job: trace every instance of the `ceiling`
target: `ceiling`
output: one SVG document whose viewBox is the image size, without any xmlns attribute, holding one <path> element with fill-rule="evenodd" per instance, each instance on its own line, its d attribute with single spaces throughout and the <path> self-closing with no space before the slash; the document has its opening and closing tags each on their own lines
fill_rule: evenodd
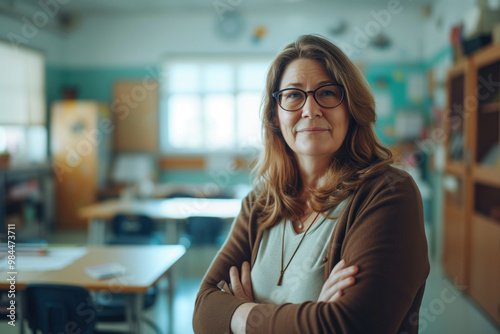
<svg viewBox="0 0 500 334">
<path fill-rule="evenodd" d="M 84 15 L 101 14 L 137 13 L 179 10 L 200 10 L 209 9 L 214 10 L 218 5 L 220 10 L 224 10 L 241 6 L 245 8 L 263 8 L 271 6 L 290 5 L 297 5 L 306 6 L 310 4 L 329 4 L 338 3 L 341 7 L 350 6 L 358 6 L 383 7 L 387 6 L 388 0 L 359 0 L 348 2 L 341 0 L 67 0 L 68 4 L 61 4 L 61 7 L 65 13 Z M 4 2 L 8 2 L 12 5 L 28 5 L 34 7 L 39 6 L 39 0 L 0 0 Z M 432 1 L 430 0 L 418 1 L 419 6 Z M 413 3 L 409 2 L 404 5 L 409 5 Z"/>
</svg>

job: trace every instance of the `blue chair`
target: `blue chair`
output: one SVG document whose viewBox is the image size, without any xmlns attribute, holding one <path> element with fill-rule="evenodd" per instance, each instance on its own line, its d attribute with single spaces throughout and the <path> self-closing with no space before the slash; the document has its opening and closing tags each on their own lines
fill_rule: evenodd
<svg viewBox="0 0 500 334">
<path fill-rule="evenodd" d="M 94 301 L 97 311 L 97 322 L 126 322 L 126 308 L 127 302 L 125 294 L 118 294 L 112 293 L 111 298 L 107 297 L 105 300 L 98 297 L 101 295 L 97 295 L 97 297 Z M 144 304 L 143 309 L 146 310 L 153 306 L 156 300 L 157 292 L 157 288 L 153 287 L 146 291 L 144 298 Z M 147 324 L 157 333 L 162 333 L 162 332 L 158 325 L 146 317 L 142 317 L 141 320 Z"/>
<path fill-rule="evenodd" d="M 196 196 L 194 194 L 186 192 L 174 192 L 169 194 L 164 198 L 170 199 L 171 198 L 196 198 Z"/>
<path fill-rule="evenodd" d="M 226 224 L 223 219 L 217 217 L 195 216 L 187 218 L 186 225 L 186 233 L 191 245 L 216 245 L 220 246 L 223 242 L 223 237 L 222 233 L 225 225 Z"/>
<path fill-rule="evenodd" d="M 162 244 L 162 239 L 154 230 L 154 221 L 150 218 L 144 215 L 118 214 L 112 219 L 112 230 L 115 237 L 107 243 L 109 244 L 116 245 L 120 244 L 125 245 L 141 245 Z"/>
<path fill-rule="evenodd" d="M 10 314 L 10 310 L 8 310 L 8 307 L 10 307 L 10 300 L 8 297 L 8 290 L 0 290 L 0 319 L 3 321 L 9 321 L 12 320 L 8 317 L 6 317 Z"/>
<path fill-rule="evenodd" d="M 29 327 L 34 334 L 39 330 L 44 334 L 63 333 L 70 331 L 82 334 L 93 334 L 97 317 L 95 308 L 89 293 L 85 288 L 76 286 L 51 284 L 29 284 L 26 289 L 27 319 Z"/>
</svg>

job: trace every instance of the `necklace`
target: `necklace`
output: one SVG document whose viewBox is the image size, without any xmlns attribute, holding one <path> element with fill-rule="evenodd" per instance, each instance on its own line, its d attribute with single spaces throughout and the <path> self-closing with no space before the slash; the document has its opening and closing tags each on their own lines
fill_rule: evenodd
<svg viewBox="0 0 500 334">
<path fill-rule="evenodd" d="M 303 228 L 303 223 L 311 214 L 312 213 L 308 214 L 304 220 L 303 221 L 299 221 L 298 228 L 301 229 Z"/>
<path fill-rule="evenodd" d="M 286 266 L 283 269 L 284 253 L 284 241 L 286 224 L 286 220 L 285 219 L 283 230 L 282 244 L 281 261 L 281 266 L 280 275 L 276 286 L 280 286 L 281 284 L 284 272 L 285 272 L 299 248 L 307 233 L 318 217 L 319 216 L 319 212 L 318 212 L 312 222 L 306 230 L 303 235 L 300 241 L 292 255 Z M 299 228 L 301 228 L 302 222 L 300 225 L 299 223 Z"/>
</svg>

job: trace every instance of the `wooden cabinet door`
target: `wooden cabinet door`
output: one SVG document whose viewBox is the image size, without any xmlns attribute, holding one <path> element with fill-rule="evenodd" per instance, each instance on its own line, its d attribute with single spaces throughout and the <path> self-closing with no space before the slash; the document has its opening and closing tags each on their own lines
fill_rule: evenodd
<svg viewBox="0 0 500 334">
<path fill-rule="evenodd" d="M 464 210 L 455 205 L 449 204 L 444 207 L 444 228 L 443 235 L 444 239 L 443 262 L 444 269 L 446 273 L 452 281 L 460 285 L 467 285 L 465 274 L 466 256 L 466 245 L 465 230 L 466 226 Z"/>
<path fill-rule="evenodd" d="M 471 275 L 470 294 L 487 313 L 500 325 L 500 228 L 500 223 L 478 214 L 475 214 L 473 220 L 471 257 Z"/>
<path fill-rule="evenodd" d="M 77 213 L 81 207 L 95 202 L 97 190 L 97 152 L 98 148 L 92 138 L 92 134 L 97 130 L 99 106 L 95 102 L 87 102 L 65 101 L 55 103 L 52 108 L 51 145 L 55 178 L 56 208 L 56 222 L 58 227 L 73 228 L 87 228 L 86 221 L 78 217 Z"/>
</svg>

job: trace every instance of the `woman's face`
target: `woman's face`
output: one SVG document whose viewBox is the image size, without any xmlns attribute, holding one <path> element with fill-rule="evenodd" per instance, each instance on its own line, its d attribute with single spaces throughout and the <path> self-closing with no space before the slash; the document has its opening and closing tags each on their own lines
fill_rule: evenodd
<svg viewBox="0 0 500 334">
<path fill-rule="evenodd" d="M 298 159 L 309 157 L 330 159 L 335 152 L 339 149 L 346 136 L 349 124 L 349 115 L 344 101 L 335 108 L 324 108 L 317 104 L 312 94 L 308 94 L 305 105 L 297 111 L 285 111 L 277 104 L 278 111 L 275 125 L 279 126 L 286 142 L 293 151 Z M 279 90 L 287 88 L 299 88 L 305 91 L 312 91 L 321 86 L 334 82 L 327 73 L 322 64 L 314 60 L 298 58 L 286 66 L 280 83 Z"/>
</svg>

